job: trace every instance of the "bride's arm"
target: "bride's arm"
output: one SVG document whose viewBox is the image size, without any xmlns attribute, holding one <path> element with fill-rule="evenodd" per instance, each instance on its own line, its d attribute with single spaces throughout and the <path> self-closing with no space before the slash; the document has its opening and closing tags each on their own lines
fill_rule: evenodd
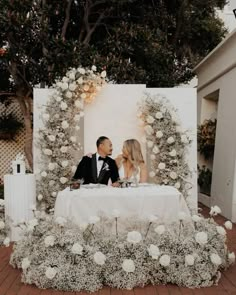
<svg viewBox="0 0 236 295">
<path fill-rule="evenodd" d="M 140 165 L 140 181 L 138 182 L 143 183 L 147 182 L 147 168 L 145 164 L 144 163 Z"/>
</svg>

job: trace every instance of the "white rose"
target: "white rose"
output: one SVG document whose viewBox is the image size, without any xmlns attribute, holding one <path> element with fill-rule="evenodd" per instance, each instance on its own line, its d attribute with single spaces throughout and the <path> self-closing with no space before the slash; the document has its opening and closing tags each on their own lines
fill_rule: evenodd
<svg viewBox="0 0 236 295">
<path fill-rule="evenodd" d="M 25 258 L 22 260 L 21 266 L 23 270 L 25 270 L 29 267 L 31 262 L 28 258 L 29 257 Z"/>
<path fill-rule="evenodd" d="M 61 102 L 63 98 L 60 96 L 58 96 L 54 99 L 58 102 Z"/>
<path fill-rule="evenodd" d="M 45 274 L 47 278 L 51 280 L 52 279 L 54 278 L 57 273 L 57 270 L 54 268 L 50 267 L 49 266 L 46 270 Z"/>
<path fill-rule="evenodd" d="M 106 77 L 106 71 L 102 71 L 101 73 L 101 77 L 104 78 Z"/>
<path fill-rule="evenodd" d="M 86 93 L 83 93 L 79 96 L 83 99 L 85 99 L 87 97 Z"/>
<path fill-rule="evenodd" d="M 62 82 L 67 83 L 69 80 L 69 78 L 64 76 L 62 79 Z"/>
<path fill-rule="evenodd" d="M 161 163 L 163 162 L 159 163 L 158 168 L 158 169 L 163 170 L 167 167 L 166 166 L 165 163 Z"/>
<path fill-rule="evenodd" d="M 152 148 L 154 144 L 152 141 L 147 141 L 147 146 L 150 148 Z"/>
<path fill-rule="evenodd" d="M 82 109 L 83 108 L 83 104 L 78 98 L 74 103 L 77 108 Z"/>
<path fill-rule="evenodd" d="M 61 88 L 62 84 L 61 80 L 60 82 L 59 80 L 57 83 L 56 81 L 56 86 L 60 88 Z"/>
<path fill-rule="evenodd" d="M 179 189 L 181 186 L 182 185 L 178 182 L 176 182 L 174 186 L 175 186 L 176 189 Z"/>
<path fill-rule="evenodd" d="M 151 178 L 155 177 L 155 172 L 153 171 L 152 170 L 149 174 L 149 175 Z"/>
<path fill-rule="evenodd" d="M 89 219 L 89 223 L 91 224 L 95 224 L 99 222 L 100 220 L 101 219 L 97 216 L 91 216 Z"/>
<path fill-rule="evenodd" d="M 225 229 L 221 226 L 216 226 L 216 229 L 219 234 L 225 236 L 226 234 L 226 233 Z"/>
<path fill-rule="evenodd" d="M 186 135 L 181 135 L 181 142 L 187 144 L 185 143 L 189 143 L 189 141 Z"/>
<path fill-rule="evenodd" d="M 10 238 L 8 237 L 6 237 L 3 242 L 3 243 L 7 248 L 10 244 Z"/>
<path fill-rule="evenodd" d="M 105 264 L 106 256 L 101 252 L 99 251 L 95 253 L 94 256 L 94 261 L 99 265 L 103 265 Z"/>
<path fill-rule="evenodd" d="M 216 216 L 216 215 L 221 213 L 221 209 L 217 206 L 212 206 L 209 214 L 212 216 Z"/>
<path fill-rule="evenodd" d="M 168 154 L 172 157 L 174 157 L 178 154 L 177 153 L 175 149 L 171 149 L 173 150 Z"/>
<path fill-rule="evenodd" d="M 83 89 L 85 90 L 83 91 L 88 91 L 89 89 L 89 85 L 85 84 L 87 85 L 84 85 Z"/>
<path fill-rule="evenodd" d="M 165 226 L 164 225 L 160 225 L 158 226 L 154 229 L 155 232 L 160 235 L 164 233 L 165 231 Z"/>
<path fill-rule="evenodd" d="M 50 117 L 51 116 L 47 113 L 43 114 L 43 119 L 46 121 L 48 121 Z"/>
<path fill-rule="evenodd" d="M 217 265 L 217 266 L 221 264 L 222 262 L 221 257 L 217 254 L 214 253 L 210 255 L 211 262 L 215 265 Z"/>
<path fill-rule="evenodd" d="M 74 80 L 75 80 L 75 73 L 73 72 L 72 71 L 69 75 L 69 79 Z"/>
<path fill-rule="evenodd" d="M 48 172 L 44 171 L 42 172 L 41 173 L 42 178 L 43 177 L 47 177 L 47 173 Z"/>
<path fill-rule="evenodd" d="M 65 102 L 61 102 L 60 106 L 61 110 L 66 110 L 68 106 L 67 105 Z"/>
<path fill-rule="evenodd" d="M 228 259 L 230 264 L 236 263 L 235 262 L 235 253 L 233 252 L 229 253 L 228 254 Z"/>
<path fill-rule="evenodd" d="M 131 231 L 133 232 L 128 232 L 127 236 L 127 240 L 129 243 L 133 243 L 134 244 L 139 243 L 142 239 L 142 235 L 137 231 Z"/>
<path fill-rule="evenodd" d="M 75 136 L 71 136 L 70 138 L 71 142 L 75 143 L 76 141 L 76 137 Z"/>
<path fill-rule="evenodd" d="M 144 128 L 145 132 L 149 135 L 153 134 L 153 129 L 150 125 L 146 125 Z"/>
<path fill-rule="evenodd" d="M 78 72 L 82 74 L 83 75 L 84 75 L 86 71 L 85 70 L 84 68 L 78 68 Z"/>
<path fill-rule="evenodd" d="M 67 221 L 64 217 L 58 216 L 57 218 L 56 216 L 55 223 L 56 223 L 60 226 L 63 227 L 64 227 L 64 226 L 67 222 Z"/>
<path fill-rule="evenodd" d="M 135 267 L 134 263 L 132 259 L 125 259 L 122 264 L 122 267 L 124 271 L 128 273 L 133 272 L 135 271 Z"/>
<path fill-rule="evenodd" d="M 208 241 L 208 237 L 207 233 L 203 232 L 199 232 L 195 235 L 195 239 L 198 244 L 202 245 L 207 243 Z"/>
<path fill-rule="evenodd" d="M 60 180 L 61 183 L 64 184 L 69 180 L 65 177 L 61 177 Z"/>
<path fill-rule="evenodd" d="M 170 256 L 165 254 L 166 255 L 162 255 L 159 260 L 159 263 L 163 266 L 165 267 L 169 265 L 170 263 Z"/>
<path fill-rule="evenodd" d="M 195 259 L 193 255 L 186 255 L 185 258 L 185 265 L 189 265 L 190 266 L 194 265 L 194 263 Z"/>
<path fill-rule="evenodd" d="M 201 217 L 197 215 L 193 215 L 192 218 L 192 219 L 194 222 L 198 222 L 202 220 L 202 218 Z"/>
<path fill-rule="evenodd" d="M 65 136 L 64 133 L 60 132 L 59 134 L 58 132 L 58 136 L 61 138 L 63 138 Z"/>
<path fill-rule="evenodd" d="M 63 160 L 61 164 L 63 168 L 67 167 L 69 163 L 66 159 L 64 162 Z"/>
<path fill-rule="evenodd" d="M 69 85 L 69 90 L 73 92 L 77 87 L 78 86 L 74 83 L 73 83 Z"/>
<path fill-rule="evenodd" d="M 83 247 L 78 243 L 76 243 L 72 246 L 71 251 L 73 254 L 82 255 L 83 249 Z"/>
<path fill-rule="evenodd" d="M 232 228 L 233 226 L 231 221 L 226 221 L 224 224 L 226 229 L 231 230 L 232 230 Z"/>
<path fill-rule="evenodd" d="M 97 69 L 95 65 L 94 64 L 91 68 L 92 71 L 97 71 Z"/>
<path fill-rule="evenodd" d="M 149 115 L 146 119 L 146 120 L 148 124 L 152 124 L 155 120 L 152 116 Z"/>
<path fill-rule="evenodd" d="M 56 192 L 52 192 L 51 195 L 52 197 L 56 197 L 57 195 L 57 193 Z"/>
<path fill-rule="evenodd" d="M 50 155 L 48 156 L 52 155 L 52 151 L 49 149 L 44 149 L 44 154 L 46 155 Z"/>
<path fill-rule="evenodd" d="M 61 88 L 63 90 L 69 89 L 68 88 L 68 83 L 62 83 Z"/>
<path fill-rule="evenodd" d="M 45 245 L 46 247 L 53 246 L 54 246 L 55 238 L 54 236 L 50 235 L 51 236 L 47 236 L 44 240 Z"/>
<path fill-rule="evenodd" d="M 81 77 L 77 80 L 78 84 L 82 85 L 80 84 L 83 84 L 83 78 Z"/>
<path fill-rule="evenodd" d="M 67 91 L 65 95 L 66 95 L 67 98 L 71 98 L 72 96 L 72 92 L 71 91 Z"/>
<path fill-rule="evenodd" d="M 37 197 L 38 201 L 41 201 L 43 199 L 43 195 L 41 194 L 40 193 Z"/>
<path fill-rule="evenodd" d="M 162 112 L 157 112 L 155 116 L 158 120 L 159 119 L 163 118 L 163 116 Z"/>
<path fill-rule="evenodd" d="M 182 211 L 178 213 L 178 219 L 181 221 L 185 220 L 187 217 L 186 213 Z"/>
<path fill-rule="evenodd" d="M 48 135 L 48 139 L 52 142 L 54 142 L 56 138 L 54 135 L 50 135 L 49 137 Z"/>
<path fill-rule="evenodd" d="M 120 211 L 115 209 L 112 211 L 112 216 L 115 218 L 119 218 L 120 216 Z"/>
<path fill-rule="evenodd" d="M 60 149 L 60 150 L 62 153 L 66 153 L 68 149 L 66 146 L 62 146 Z"/>
<path fill-rule="evenodd" d="M 67 121 L 63 121 L 61 124 L 61 125 L 63 129 L 67 129 L 69 126 L 69 125 Z"/>
<path fill-rule="evenodd" d="M 159 255 L 160 255 L 160 251 L 158 247 L 155 245 L 151 244 L 148 249 L 148 252 L 150 256 L 154 259 L 158 259 Z"/>
<path fill-rule="evenodd" d="M 152 215 L 152 214 L 148 216 L 149 223 L 150 221 L 152 223 L 157 221 L 158 219 L 158 217 L 154 215 Z"/>
<path fill-rule="evenodd" d="M 54 164 L 56 163 L 49 163 L 48 168 L 50 171 L 54 170 L 56 165 Z"/>
<path fill-rule="evenodd" d="M 5 227 L 5 223 L 2 221 L 0 221 L 0 230 L 4 229 Z"/>
<path fill-rule="evenodd" d="M 175 140 L 172 136 L 168 138 L 167 141 L 168 144 L 171 144 L 175 142 Z"/>
<path fill-rule="evenodd" d="M 50 186 L 54 186 L 55 182 L 54 180 L 50 180 L 49 183 Z"/>
<path fill-rule="evenodd" d="M 161 131 L 157 131 L 156 134 L 157 139 L 158 138 L 162 138 L 163 136 L 163 132 Z"/>
<path fill-rule="evenodd" d="M 155 145 L 153 149 L 152 148 L 152 152 L 155 154 L 158 154 L 160 151 L 158 147 L 158 146 Z"/>
<path fill-rule="evenodd" d="M 177 176 L 176 172 L 172 171 L 170 173 L 170 177 L 173 179 L 177 179 L 178 175 Z"/>
</svg>

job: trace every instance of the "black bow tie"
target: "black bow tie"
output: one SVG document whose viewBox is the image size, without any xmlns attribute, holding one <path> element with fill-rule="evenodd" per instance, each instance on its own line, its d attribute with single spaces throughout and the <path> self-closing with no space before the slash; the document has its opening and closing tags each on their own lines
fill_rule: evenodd
<svg viewBox="0 0 236 295">
<path fill-rule="evenodd" d="M 106 157 L 103 157 L 99 156 L 98 159 L 100 161 L 105 161 L 106 159 Z"/>
</svg>

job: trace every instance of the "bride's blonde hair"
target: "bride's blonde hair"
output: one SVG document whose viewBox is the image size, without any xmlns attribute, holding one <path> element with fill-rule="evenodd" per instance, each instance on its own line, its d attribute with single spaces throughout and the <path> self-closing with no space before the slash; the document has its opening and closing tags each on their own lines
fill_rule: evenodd
<svg viewBox="0 0 236 295">
<path fill-rule="evenodd" d="M 133 166 L 137 167 L 138 166 L 142 163 L 144 163 L 143 154 L 142 156 L 141 146 L 139 142 L 135 139 L 129 139 L 125 141 L 123 145 L 126 150 L 127 150 L 128 154 L 128 159 L 133 165 Z"/>
</svg>

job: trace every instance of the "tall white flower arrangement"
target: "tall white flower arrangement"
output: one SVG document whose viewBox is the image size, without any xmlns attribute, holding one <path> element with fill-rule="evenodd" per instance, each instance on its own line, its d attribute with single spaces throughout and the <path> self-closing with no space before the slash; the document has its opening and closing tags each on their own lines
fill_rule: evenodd
<svg viewBox="0 0 236 295">
<path fill-rule="evenodd" d="M 53 87 L 55 90 L 51 96 L 47 105 L 45 112 L 42 117 L 44 128 L 39 130 L 37 146 L 43 151 L 42 156 L 42 170 L 36 172 L 37 176 L 37 184 L 38 194 L 43 197 L 38 199 L 41 203 L 41 207 L 48 209 L 53 207 L 58 192 L 68 186 L 68 183 L 74 173 L 73 162 L 73 154 L 82 149 L 82 147 L 77 135 L 80 128 L 80 120 L 84 114 L 84 104 L 92 102 L 106 81 L 106 72 L 102 71 L 101 73 L 97 72 L 96 67 L 93 65 L 91 69 L 77 68 L 70 69 L 62 79 L 56 81 Z"/>
</svg>

